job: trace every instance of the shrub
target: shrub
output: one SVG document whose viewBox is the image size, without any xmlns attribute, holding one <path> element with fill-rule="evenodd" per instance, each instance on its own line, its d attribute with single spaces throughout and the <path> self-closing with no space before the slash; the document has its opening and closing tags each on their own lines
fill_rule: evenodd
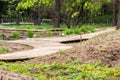
<svg viewBox="0 0 120 80">
<path fill-rule="evenodd" d="M 27 37 L 29 38 L 33 38 L 34 34 L 34 32 L 32 31 L 27 31 Z"/>
<path fill-rule="evenodd" d="M 3 39 L 3 35 L 0 31 L 0 40 L 2 40 Z"/>
<path fill-rule="evenodd" d="M 20 36 L 19 32 L 12 32 L 12 38 L 17 39 L 21 38 L 20 37 Z"/>
<path fill-rule="evenodd" d="M 65 35 L 69 35 L 74 33 L 73 30 L 69 29 L 66 29 L 64 32 Z"/>
<path fill-rule="evenodd" d="M 80 29 L 80 31 L 84 33 L 95 32 L 95 27 L 91 26 L 87 25 L 89 26 L 85 25 L 87 26 L 82 26 Z"/>
<path fill-rule="evenodd" d="M 80 28 L 75 28 L 74 30 L 73 28 L 73 33 L 76 34 L 80 34 L 81 32 Z"/>
<path fill-rule="evenodd" d="M 65 29 L 64 33 L 65 35 L 76 34 L 86 33 L 95 32 L 95 27 L 91 26 L 83 26 L 79 28 L 66 29 Z"/>
<path fill-rule="evenodd" d="M 60 50 L 59 49 L 58 54 L 64 54 L 66 53 L 62 50 Z"/>
<path fill-rule="evenodd" d="M 0 46 L 0 54 L 2 53 L 6 53 L 10 50 L 8 48 L 4 46 Z"/>
<path fill-rule="evenodd" d="M 48 32 L 48 36 L 51 37 L 49 36 L 53 36 L 52 32 Z"/>
</svg>

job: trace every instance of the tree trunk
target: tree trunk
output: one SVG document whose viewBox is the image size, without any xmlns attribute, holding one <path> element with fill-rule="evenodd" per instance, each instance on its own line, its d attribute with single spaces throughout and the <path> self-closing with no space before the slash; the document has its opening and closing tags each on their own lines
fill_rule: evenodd
<svg viewBox="0 0 120 80">
<path fill-rule="evenodd" d="M 93 12 L 90 12 L 89 19 L 89 23 L 92 24 L 94 23 L 94 18 L 93 20 L 94 17 L 92 13 Z"/>
<path fill-rule="evenodd" d="M 40 12 L 40 8 L 36 8 L 36 9 L 32 11 L 32 13 L 33 21 L 34 25 L 40 25 L 42 21 Z"/>
<path fill-rule="evenodd" d="M 0 24 L 2 21 L 2 13 L 0 11 Z"/>
<path fill-rule="evenodd" d="M 116 30 L 120 29 L 120 10 L 119 12 L 117 24 Z"/>
<path fill-rule="evenodd" d="M 55 0 L 55 18 L 54 23 L 54 27 L 60 27 L 60 4 L 61 4 L 60 0 Z"/>
<path fill-rule="evenodd" d="M 37 14 L 38 12 L 38 24 L 39 26 L 42 22 L 42 20 L 40 10 L 41 8 L 39 6 L 38 10 Z"/>
<path fill-rule="evenodd" d="M 116 28 L 117 30 L 120 29 L 120 0 L 117 0 L 118 6 L 119 6 L 118 10 L 119 10 L 118 16 L 117 27 Z"/>
<path fill-rule="evenodd" d="M 113 5 L 113 9 L 112 20 L 112 26 L 116 26 L 117 22 L 116 17 L 116 0 L 113 0 L 113 4 L 111 5 Z"/>
<path fill-rule="evenodd" d="M 20 23 L 19 16 L 19 12 L 16 12 L 16 25 L 19 25 Z"/>
</svg>

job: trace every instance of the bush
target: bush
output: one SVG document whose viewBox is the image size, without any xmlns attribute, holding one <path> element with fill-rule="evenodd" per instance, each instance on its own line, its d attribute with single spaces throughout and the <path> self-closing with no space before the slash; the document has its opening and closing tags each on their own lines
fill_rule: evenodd
<svg viewBox="0 0 120 80">
<path fill-rule="evenodd" d="M 34 34 L 34 32 L 32 31 L 27 31 L 27 37 L 29 38 L 33 38 Z"/>
<path fill-rule="evenodd" d="M 48 32 L 48 36 L 51 37 L 49 36 L 53 36 L 52 32 Z"/>
<path fill-rule="evenodd" d="M 86 33 L 95 32 L 95 28 L 92 26 L 84 26 L 80 28 L 80 31 L 84 33 Z"/>
<path fill-rule="evenodd" d="M 3 39 L 3 35 L 0 31 L 0 40 L 2 40 Z"/>
<path fill-rule="evenodd" d="M 10 50 L 8 48 L 4 46 L 0 46 L 0 54 L 2 53 L 6 53 Z"/>
<path fill-rule="evenodd" d="M 74 33 L 72 29 L 66 29 L 64 32 L 65 35 L 69 35 Z"/>
<path fill-rule="evenodd" d="M 59 49 L 58 54 L 64 54 L 66 53 L 62 50 L 60 50 Z"/>
<path fill-rule="evenodd" d="M 21 38 L 20 37 L 20 36 L 19 32 L 12 32 L 12 38 L 17 39 Z"/>
<path fill-rule="evenodd" d="M 66 29 L 64 32 L 65 35 L 76 34 L 86 33 L 95 32 L 95 28 L 92 26 L 83 26 L 79 28 Z"/>
</svg>

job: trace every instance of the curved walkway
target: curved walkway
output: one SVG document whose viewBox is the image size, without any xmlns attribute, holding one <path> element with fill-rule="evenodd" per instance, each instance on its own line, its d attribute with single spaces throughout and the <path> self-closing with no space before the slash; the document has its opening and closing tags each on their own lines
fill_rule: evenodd
<svg viewBox="0 0 120 80">
<path fill-rule="evenodd" d="M 60 50 L 64 50 L 74 47 L 66 44 L 59 43 L 62 42 L 66 41 L 77 40 L 88 39 L 96 36 L 103 33 L 108 32 L 115 30 L 114 28 L 107 28 L 107 29 L 97 32 L 88 34 L 80 35 L 73 36 L 59 37 L 43 38 L 27 39 L 21 40 L 9 41 L 15 43 L 26 44 L 34 47 L 34 49 L 23 51 L 11 53 L 3 54 L 0 55 L 0 60 L 19 60 L 33 58 L 41 56 L 43 56 L 55 53 L 59 51 Z"/>
</svg>

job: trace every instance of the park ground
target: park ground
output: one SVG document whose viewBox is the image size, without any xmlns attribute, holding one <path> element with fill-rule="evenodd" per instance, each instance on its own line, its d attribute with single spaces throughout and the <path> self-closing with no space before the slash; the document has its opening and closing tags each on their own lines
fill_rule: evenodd
<svg viewBox="0 0 120 80">
<path fill-rule="evenodd" d="M 69 45 L 73 45 L 74 47 L 70 49 L 64 51 L 62 50 L 58 51 L 57 53 L 42 57 L 37 57 L 39 58 L 25 60 L 21 61 L 11 62 L 6 62 L 1 61 L 0 64 L 1 65 L 0 68 L 4 70 L 10 71 L 27 75 L 34 77 L 40 80 L 109 80 L 119 80 L 120 78 L 120 37 L 120 30 L 116 31 L 114 31 L 102 34 L 93 38 L 89 40 L 77 43 L 69 43 Z"/>
</svg>

